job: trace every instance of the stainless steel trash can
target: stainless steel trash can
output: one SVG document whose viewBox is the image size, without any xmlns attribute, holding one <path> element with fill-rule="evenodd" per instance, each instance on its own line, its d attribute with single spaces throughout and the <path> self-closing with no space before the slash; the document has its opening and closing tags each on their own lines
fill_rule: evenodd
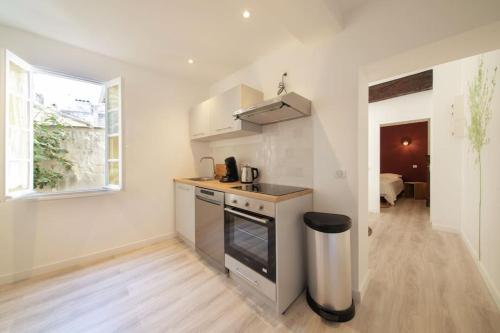
<svg viewBox="0 0 500 333">
<path fill-rule="evenodd" d="M 309 212 L 304 215 L 304 222 L 306 226 L 307 260 L 307 274 L 308 278 L 307 301 L 312 310 L 327 320 L 342 322 L 348 321 L 354 317 L 355 311 L 354 303 L 352 298 L 351 275 L 350 232 L 351 220 L 348 216 L 335 214 Z"/>
</svg>

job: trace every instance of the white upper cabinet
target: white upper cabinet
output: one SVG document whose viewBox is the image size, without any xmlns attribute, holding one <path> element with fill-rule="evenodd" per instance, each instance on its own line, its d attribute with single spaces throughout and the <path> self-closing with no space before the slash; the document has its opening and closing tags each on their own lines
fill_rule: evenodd
<svg viewBox="0 0 500 333">
<path fill-rule="evenodd" d="M 204 101 L 206 102 L 201 103 L 193 108 L 190 113 L 190 128 L 191 138 L 194 139 L 205 137 L 210 134 L 210 100 Z"/>
<path fill-rule="evenodd" d="M 245 85 L 239 85 L 227 91 L 211 98 L 199 104 L 193 108 L 190 114 L 191 138 L 194 140 L 207 141 L 233 137 L 245 136 L 261 132 L 261 126 L 234 119 L 233 113 L 239 109 L 248 107 L 263 100 L 263 93 Z"/>
</svg>

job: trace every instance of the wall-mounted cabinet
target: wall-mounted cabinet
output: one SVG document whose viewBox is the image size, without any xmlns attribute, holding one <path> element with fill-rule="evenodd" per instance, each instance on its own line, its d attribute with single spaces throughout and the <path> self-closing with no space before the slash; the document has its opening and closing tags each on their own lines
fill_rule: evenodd
<svg viewBox="0 0 500 333">
<path fill-rule="evenodd" d="M 210 135 L 210 107 L 211 99 L 199 104 L 192 109 L 190 113 L 190 124 L 191 138 L 194 139 L 205 137 Z"/>
<path fill-rule="evenodd" d="M 248 107 L 263 100 L 263 93 L 245 85 L 239 85 L 227 91 L 211 98 L 193 107 L 190 113 L 190 127 L 192 140 L 206 141 L 245 136 L 262 132 L 261 126 L 250 123 L 240 120 L 234 120 L 233 113 L 237 110 Z"/>
</svg>

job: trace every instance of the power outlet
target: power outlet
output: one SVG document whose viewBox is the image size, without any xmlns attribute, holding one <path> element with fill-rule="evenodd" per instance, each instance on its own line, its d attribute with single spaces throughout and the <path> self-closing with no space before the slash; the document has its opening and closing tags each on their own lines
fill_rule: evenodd
<svg viewBox="0 0 500 333">
<path fill-rule="evenodd" d="M 336 171 L 336 178 L 341 179 L 345 179 L 346 177 L 346 170 L 340 169 Z"/>
</svg>

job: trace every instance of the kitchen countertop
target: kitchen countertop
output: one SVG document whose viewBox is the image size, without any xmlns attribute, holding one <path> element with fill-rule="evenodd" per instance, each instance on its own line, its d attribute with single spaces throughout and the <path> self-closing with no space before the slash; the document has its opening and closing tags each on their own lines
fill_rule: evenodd
<svg viewBox="0 0 500 333">
<path fill-rule="evenodd" d="M 199 181 L 195 181 L 190 179 L 184 178 L 175 178 L 174 181 L 180 183 L 191 185 L 224 192 L 262 200 L 272 202 L 280 202 L 312 193 L 313 191 L 312 189 L 306 188 L 304 190 L 280 196 L 276 196 L 234 189 L 232 187 L 243 185 L 246 185 L 239 182 L 222 183 L 217 180 Z"/>
</svg>

